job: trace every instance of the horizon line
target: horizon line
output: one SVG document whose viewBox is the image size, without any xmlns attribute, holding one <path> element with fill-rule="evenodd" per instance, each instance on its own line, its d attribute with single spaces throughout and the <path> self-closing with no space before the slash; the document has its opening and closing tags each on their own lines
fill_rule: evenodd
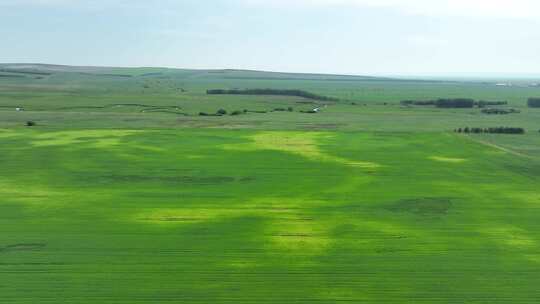
<svg viewBox="0 0 540 304">
<path fill-rule="evenodd" d="M 146 68 L 151 69 L 191 70 L 200 71 L 232 71 L 255 72 L 285 74 L 323 76 L 350 77 L 379 78 L 406 78 L 417 77 L 440 78 L 492 78 L 507 77 L 515 79 L 519 79 L 540 78 L 540 73 L 522 72 L 431 72 L 409 73 L 389 72 L 391 73 L 371 73 L 363 74 L 343 73 L 321 72 L 311 72 L 285 71 L 265 69 L 247 68 L 233 68 L 229 67 L 223 68 L 192 68 L 169 66 L 155 66 L 121 65 L 117 66 L 105 65 L 87 65 L 54 63 L 32 62 L 0 62 L 0 65 L 34 65 L 62 67 L 85 68 L 109 68 L 132 69 L 142 69 Z"/>
</svg>

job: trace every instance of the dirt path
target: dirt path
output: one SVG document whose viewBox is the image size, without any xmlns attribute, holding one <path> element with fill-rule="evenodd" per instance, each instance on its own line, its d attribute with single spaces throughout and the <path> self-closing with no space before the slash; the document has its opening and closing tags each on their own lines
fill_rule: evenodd
<svg viewBox="0 0 540 304">
<path fill-rule="evenodd" d="M 483 140 L 474 138 L 470 136 L 464 136 L 470 140 L 496 149 L 513 155 L 530 159 L 536 159 L 535 157 L 522 153 L 516 151 L 508 148 Z"/>
</svg>

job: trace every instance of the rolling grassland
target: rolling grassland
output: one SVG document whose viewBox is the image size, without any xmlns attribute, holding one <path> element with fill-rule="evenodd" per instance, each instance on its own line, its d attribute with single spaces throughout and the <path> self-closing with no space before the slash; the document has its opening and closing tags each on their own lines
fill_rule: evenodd
<svg viewBox="0 0 540 304">
<path fill-rule="evenodd" d="M 540 260 L 538 163 L 471 141 L 457 135 L 340 132 L 184 130 L 180 131 L 151 130 L 17 131 L 7 130 L 0 132 L 2 169 L 0 180 L 0 203 L 2 299 L 10 303 L 94 303 L 264 303 L 334 303 L 338 302 L 433 303 L 535 303 L 538 299 Z"/>
<path fill-rule="evenodd" d="M 520 87 L 500 88 L 482 82 L 416 81 L 362 77 L 264 73 L 248 71 L 202 71 L 153 69 L 72 68 L 59 66 L 4 66 L 1 70 L 0 97 L 0 302 L 13 304 L 48 303 L 456 303 L 538 303 L 540 299 L 540 132 L 540 110 L 526 108 L 526 97 L 540 95 L 538 88 Z M 402 107 L 400 99 L 457 97 L 504 100 L 522 112 L 505 115 L 485 115 L 478 109 L 439 109 L 431 107 Z M 288 96 L 206 96 L 206 89 L 263 88 L 300 89 L 339 99 L 332 102 Z M 526 135 L 454 134 L 455 127 L 524 127 Z M 221 108 L 229 114 L 202 118 L 198 112 L 214 113 Z M 302 113 L 316 107 L 321 111 L 315 114 Z M 249 111 L 232 117 L 232 110 Z M 274 111 L 292 106 L 293 111 Z"/>
</svg>

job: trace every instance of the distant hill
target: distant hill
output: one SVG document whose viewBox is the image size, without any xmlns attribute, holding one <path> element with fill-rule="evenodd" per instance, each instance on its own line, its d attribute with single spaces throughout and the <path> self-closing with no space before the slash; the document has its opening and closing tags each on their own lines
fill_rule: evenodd
<svg viewBox="0 0 540 304">
<path fill-rule="evenodd" d="M 230 79 L 249 79 L 272 80 L 310 80 L 333 81 L 358 81 L 381 80 L 392 80 L 389 78 L 348 75 L 316 74 L 304 73 L 292 73 L 246 70 L 226 69 L 204 70 L 147 67 L 129 68 L 107 67 L 81 66 L 74 66 L 28 63 L 18 63 L 0 64 L 0 71 L 5 73 L 38 74 L 74 73 L 99 76 L 140 77 L 146 77 L 163 76 L 187 78 Z"/>
</svg>

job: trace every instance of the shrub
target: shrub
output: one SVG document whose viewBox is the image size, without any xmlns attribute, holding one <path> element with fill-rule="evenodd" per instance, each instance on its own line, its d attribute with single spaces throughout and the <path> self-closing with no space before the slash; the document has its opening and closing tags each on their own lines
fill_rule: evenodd
<svg viewBox="0 0 540 304">
<path fill-rule="evenodd" d="M 287 111 L 292 112 L 293 112 L 294 108 L 293 110 L 293 107 L 289 107 L 288 106 Z"/>
<path fill-rule="evenodd" d="M 236 110 L 232 112 L 231 113 L 230 115 L 234 116 L 242 114 L 243 112 L 239 110 Z"/>
<path fill-rule="evenodd" d="M 221 115 L 226 115 L 227 113 L 227 111 L 223 109 L 219 109 L 216 113 L 216 114 Z"/>
<path fill-rule="evenodd" d="M 28 121 L 26 122 L 26 126 L 32 127 L 30 126 L 34 126 L 37 124 L 33 121 Z"/>
</svg>

